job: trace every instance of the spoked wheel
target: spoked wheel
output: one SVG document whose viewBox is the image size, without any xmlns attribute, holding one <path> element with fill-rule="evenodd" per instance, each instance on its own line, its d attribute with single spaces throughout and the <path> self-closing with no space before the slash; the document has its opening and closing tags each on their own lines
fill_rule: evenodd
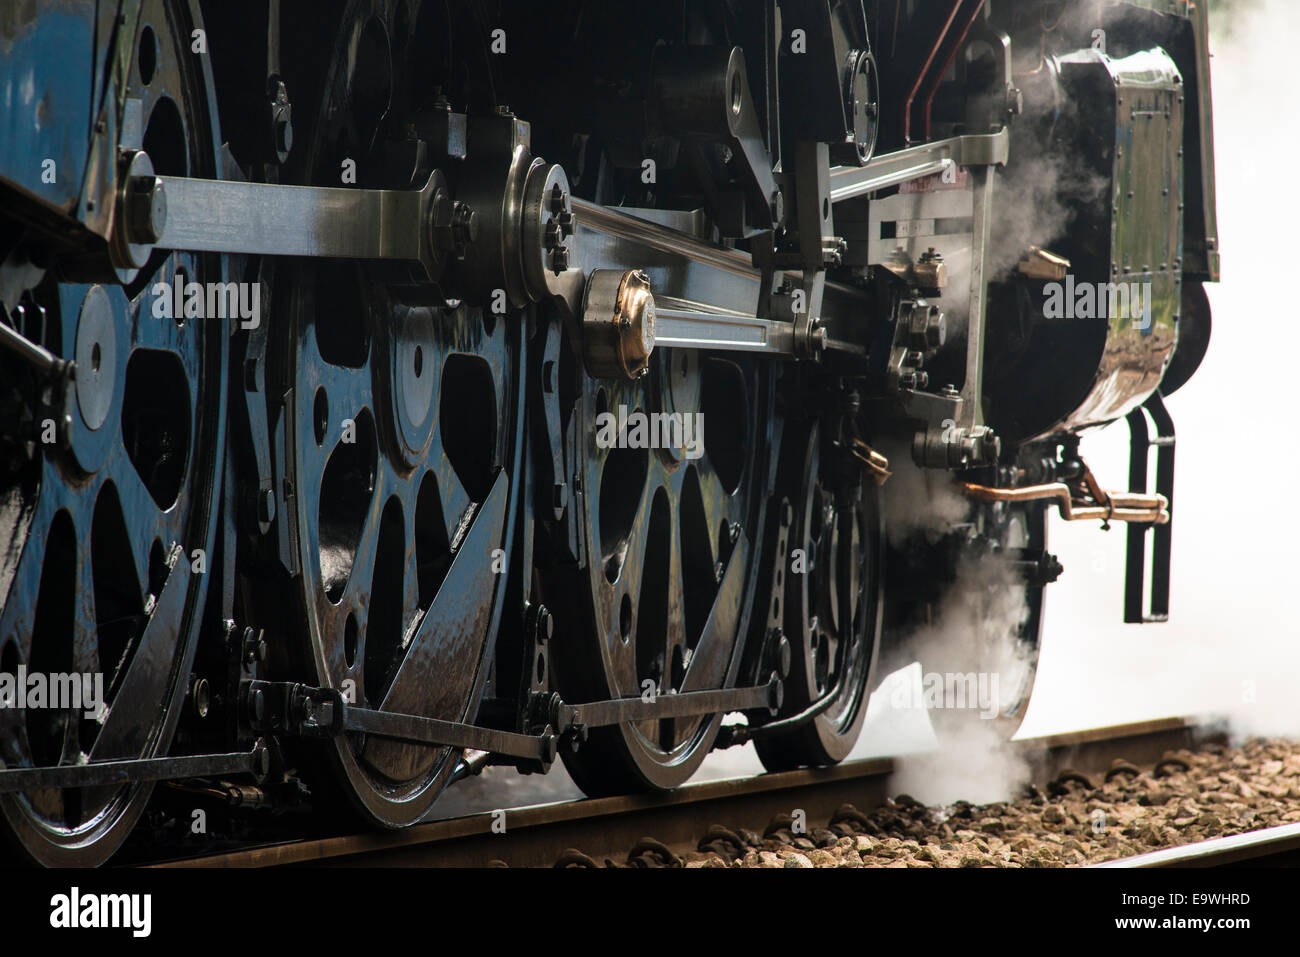
<svg viewBox="0 0 1300 957">
<path fill-rule="evenodd" d="M 897 595 L 891 590 L 892 605 L 887 611 L 886 641 L 895 667 L 913 660 L 920 661 L 925 681 L 931 682 L 930 696 L 943 706 L 931 709 L 932 723 L 941 735 L 957 731 L 975 721 L 985 722 L 999 736 L 1012 738 L 1021 724 L 1032 692 L 1040 649 L 1045 588 L 1060 572 L 1060 566 L 1047 551 L 1047 509 L 1042 503 L 974 503 L 967 521 L 933 543 L 917 537 L 891 556 L 891 581 L 901 584 Z M 928 594 L 905 601 L 902 577 L 935 582 Z"/>
<path fill-rule="evenodd" d="M 803 711 L 816 702 L 829 702 L 815 718 L 785 734 L 756 739 L 756 750 L 768 771 L 837 763 L 847 756 L 859 736 L 866 711 L 869 673 L 879 642 L 882 602 L 882 523 L 879 489 L 873 480 L 863 480 L 860 468 L 824 439 L 822 427 L 815 423 L 810 431 L 788 426 L 777 493 L 793 505 L 782 519 L 787 525 L 787 554 L 776 558 L 783 563 L 773 601 L 779 601 L 784 631 L 791 644 L 791 670 L 785 685 L 785 703 L 777 721 Z"/>
<path fill-rule="evenodd" d="M 310 263 L 279 279 L 289 298 L 293 335 L 285 344 L 294 401 L 289 412 L 307 665 L 318 684 L 339 689 L 357 706 L 454 721 L 473 721 L 504 597 L 518 447 L 521 320 L 463 306 L 446 309 L 404 305 L 365 270 L 352 264 Z M 359 169 L 383 169 L 389 123 L 397 129 L 405 105 L 401 47 L 407 38 L 404 3 L 353 3 L 338 42 L 309 164 L 313 183 L 337 183 L 342 160 L 354 158 Z M 353 733 L 330 743 L 333 771 L 353 806 L 376 823 L 394 828 L 415 822 L 428 809 L 451 774 L 460 752 Z M 408 182 L 375 184 L 404 189 Z"/>
<path fill-rule="evenodd" d="M 559 578 L 550 589 L 557 611 L 556 639 L 552 642 L 553 672 L 564 700 L 574 702 L 717 689 L 734 684 L 749 612 L 766 458 L 763 452 L 770 404 L 765 371 L 755 363 L 686 350 L 656 350 L 647 376 L 634 382 L 584 380 L 573 423 L 580 442 L 582 493 L 570 507 L 568 520 L 579 522 L 587 557 L 586 567 Z M 580 787 L 591 796 L 683 784 L 705 758 L 722 718 L 714 716 L 637 722 L 593 730 L 578 754 L 565 754 L 566 765 Z M 703 437 L 693 448 L 645 448 L 651 429 L 638 430 L 636 412 L 703 415 Z"/>
<path fill-rule="evenodd" d="M 77 366 L 69 391 L 63 441 L 28 445 L 29 458 L 0 466 L 0 597 L 0 671 L 15 677 L 23 667 L 29 696 L 0 709 L 0 739 L 5 766 L 49 766 L 165 755 L 183 702 L 205 591 L 224 429 L 225 364 L 229 327 L 222 319 L 178 316 L 155 304 L 155 283 L 191 282 L 223 281 L 219 258 L 158 251 L 130 285 L 40 285 L 21 308 L 20 332 Z M 209 177 L 215 175 L 214 109 L 203 59 L 189 55 L 190 31 L 201 24 L 185 4 L 156 1 L 142 7 L 127 95 L 141 100 L 145 148 L 158 174 Z M 126 837 L 152 791 L 149 784 L 0 794 L 0 828 L 29 860 L 47 866 L 89 866 L 104 862 Z M 0 379 L 34 409 L 36 392 L 29 371 L 0 356 Z M 47 689 L 43 703 L 30 696 L 38 675 Z M 103 707 L 93 711 L 97 688 L 102 688 Z"/>
</svg>

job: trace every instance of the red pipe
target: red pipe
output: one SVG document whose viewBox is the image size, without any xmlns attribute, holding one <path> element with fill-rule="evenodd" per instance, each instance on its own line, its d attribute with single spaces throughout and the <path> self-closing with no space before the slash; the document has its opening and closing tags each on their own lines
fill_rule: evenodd
<svg viewBox="0 0 1300 957">
<path fill-rule="evenodd" d="M 923 140 L 928 142 L 931 138 L 931 119 L 933 101 L 939 86 L 960 49 L 965 41 L 984 6 L 986 0 L 976 0 L 975 4 L 968 17 L 954 45 L 942 67 L 935 76 L 924 101 L 923 124 Z"/>
<path fill-rule="evenodd" d="M 912 142 L 910 135 L 911 121 L 911 110 L 914 99 L 932 64 L 964 0 L 954 0 L 952 9 L 925 61 L 903 104 L 905 144 L 910 146 Z"/>
</svg>

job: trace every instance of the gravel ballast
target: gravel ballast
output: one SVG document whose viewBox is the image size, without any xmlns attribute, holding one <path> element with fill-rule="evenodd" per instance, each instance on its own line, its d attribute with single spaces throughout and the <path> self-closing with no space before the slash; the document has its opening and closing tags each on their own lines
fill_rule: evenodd
<svg viewBox="0 0 1300 957">
<path fill-rule="evenodd" d="M 1021 800 L 978 806 L 961 801 L 947 806 L 927 806 L 903 793 L 866 813 L 845 805 L 825 827 L 807 821 L 808 833 L 796 833 L 796 821 L 787 817 L 772 821 L 762 833 L 713 825 L 700 841 L 698 849 L 681 856 L 645 853 L 628 861 L 635 866 L 802 868 L 833 867 L 928 868 L 1002 868 L 1079 866 L 1300 821 L 1300 743 L 1281 740 L 1253 740 L 1236 749 L 1211 744 L 1196 752 L 1182 751 L 1169 754 L 1154 769 L 1144 771 L 1118 760 L 1103 780 L 1066 772 L 1043 789 L 1028 785 Z"/>
</svg>

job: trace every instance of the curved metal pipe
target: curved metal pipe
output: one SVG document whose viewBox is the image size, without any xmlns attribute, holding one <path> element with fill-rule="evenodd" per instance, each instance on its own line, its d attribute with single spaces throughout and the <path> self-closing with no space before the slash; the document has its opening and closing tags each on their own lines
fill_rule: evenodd
<svg viewBox="0 0 1300 957">
<path fill-rule="evenodd" d="M 1053 500 L 1058 507 L 1061 517 L 1067 521 L 1097 520 L 1157 524 L 1166 524 L 1170 519 L 1166 496 L 1107 492 L 1094 486 L 1093 493 L 1098 500 L 1096 504 L 1076 501 L 1069 487 L 1063 483 L 1054 483 L 1011 489 L 1001 489 L 970 483 L 959 483 L 965 494 L 984 501 L 1016 503 L 1032 501 Z"/>
</svg>

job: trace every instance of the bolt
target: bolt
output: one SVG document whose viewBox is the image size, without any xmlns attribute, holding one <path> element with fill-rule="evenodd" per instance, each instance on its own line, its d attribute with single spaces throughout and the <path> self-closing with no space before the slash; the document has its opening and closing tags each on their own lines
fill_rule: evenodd
<svg viewBox="0 0 1300 957">
<path fill-rule="evenodd" d="M 260 689 L 253 689 L 248 696 L 248 711 L 251 721 L 255 724 L 260 724 L 265 716 L 265 697 L 264 692 Z"/>
<path fill-rule="evenodd" d="M 167 213 L 167 202 L 161 179 L 155 176 L 134 176 L 128 181 L 126 199 L 127 236 L 132 243 L 153 244 L 159 242 L 165 228 Z"/>
<path fill-rule="evenodd" d="M 946 340 L 946 318 L 942 312 L 935 307 L 927 315 L 924 335 L 927 348 L 934 350 L 941 348 Z"/>
<path fill-rule="evenodd" d="M 468 245 L 476 242 L 479 234 L 479 218 L 476 211 L 463 202 L 458 201 L 453 204 L 451 226 L 453 244 L 459 257 L 463 257 L 465 249 Z"/>
<path fill-rule="evenodd" d="M 578 724 L 571 727 L 565 734 L 569 748 L 572 753 L 577 753 L 580 749 L 582 744 L 588 740 L 589 732 L 587 726 Z"/>
<path fill-rule="evenodd" d="M 825 329 L 822 325 L 820 320 L 817 320 L 812 323 L 808 333 L 810 352 L 814 354 L 821 352 L 825 349 L 827 335 Z"/>
<path fill-rule="evenodd" d="M 548 259 L 548 265 L 551 270 L 558 275 L 569 268 L 568 250 L 562 246 L 558 246 L 550 251 Z"/>
<path fill-rule="evenodd" d="M 543 642 L 549 641 L 553 635 L 554 629 L 553 619 L 549 611 L 543 604 L 528 604 L 525 611 L 525 623 L 527 632 L 532 640 Z"/>
<path fill-rule="evenodd" d="M 244 638 L 244 657 L 246 664 L 250 665 L 265 661 L 267 657 L 267 645 L 261 632 L 254 632 L 251 627 L 245 629 Z"/>
<path fill-rule="evenodd" d="M 551 213 L 558 215 L 567 211 L 568 194 L 557 182 L 552 188 L 549 195 L 549 209 Z"/>
</svg>

